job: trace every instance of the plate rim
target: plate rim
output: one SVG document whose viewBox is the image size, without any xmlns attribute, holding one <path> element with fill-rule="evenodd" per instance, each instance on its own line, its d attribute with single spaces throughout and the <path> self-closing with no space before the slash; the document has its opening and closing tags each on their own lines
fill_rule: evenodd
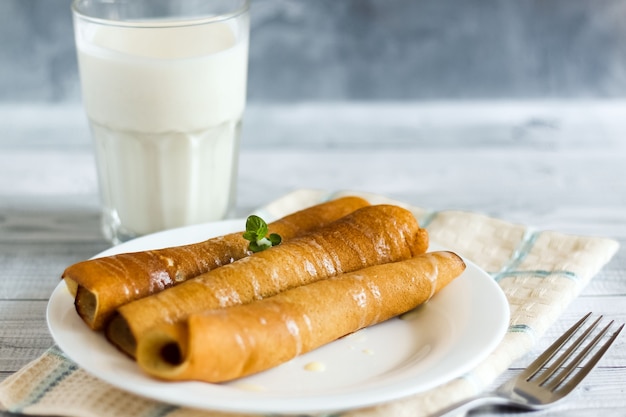
<svg viewBox="0 0 626 417">
<path fill-rule="evenodd" d="M 348 395 L 351 400 L 346 401 L 346 395 L 304 396 L 300 394 L 293 398 L 276 397 L 264 395 L 250 391 L 240 391 L 242 395 L 255 396 L 252 400 L 243 398 L 233 403 L 221 401 L 206 401 L 206 396 L 201 400 L 181 400 L 169 394 L 173 385 L 187 388 L 200 385 L 207 387 L 222 389 L 224 385 L 199 382 L 169 382 L 157 381 L 144 374 L 140 377 L 147 378 L 159 386 L 168 387 L 160 391 L 127 384 L 98 371 L 98 367 L 85 362 L 59 335 L 59 326 L 63 326 L 56 317 L 60 308 L 65 312 L 74 310 L 73 302 L 68 305 L 59 304 L 69 295 L 63 279 L 57 284 L 46 307 L 46 319 L 49 331 L 55 342 L 68 358 L 76 363 L 88 373 L 124 391 L 169 404 L 211 411 L 261 413 L 299 413 L 332 412 L 363 407 L 402 398 L 432 389 L 456 378 L 471 370 L 489 355 L 502 340 L 508 328 L 510 315 L 508 302 L 502 290 L 489 274 L 459 253 L 468 266 L 464 274 L 474 273 L 481 277 L 480 284 L 491 292 L 493 305 L 498 307 L 501 318 L 493 326 L 491 338 L 483 345 L 470 361 L 456 367 L 454 372 L 449 371 L 441 378 L 430 384 L 422 384 L 421 390 L 406 386 L 401 390 L 383 395 L 364 395 L 360 402 Z M 93 256 L 91 259 L 136 250 L 148 250 L 162 246 L 149 243 L 157 240 L 174 236 L 181 241 L 174 244 L 191 243 L 195 241 L 190 235 L 205 229 L 209 232 L 204 238 L 235 231 L 246 220 L 238 219 L 230 219 L 162 231 L 131 240 L 105 250 Z M 85 326 L 79 331 L 98 335 L 108 344 L 101 332 L 94 332 Z M 447 249 L 432 241 L 428 251 Z M 117 354 L 129 361 L 133 361 L 118 351 Z M 321 404 L 324 398 L 332 400 L 326 404 Z M 435 298 L 431 303 L 437 303 Z M 66 291 L 65 298 L 62 292 Z"/>
</svg>

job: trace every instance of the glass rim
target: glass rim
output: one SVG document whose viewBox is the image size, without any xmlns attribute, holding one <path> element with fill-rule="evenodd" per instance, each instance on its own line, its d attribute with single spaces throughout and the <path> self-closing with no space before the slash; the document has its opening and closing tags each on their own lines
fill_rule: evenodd
<svg viewBox="0 0 626 417">
<path fill-rule="evenodd" d="M 220 22 L 230 20 L 248 12 L 250 7 L 250 0 L 242 0 L 242 5 L 230 12 L 216 15 L 195 18 L 189 17 L 183 17 L 177 20 L 162 20 L 158 19 L 152 20 L 116 20 L 91 16 L 80 10 L 79 4 L 86 0 L 72 0 L 71 9 L 74 15 L 86 21 L 103 25 L 112 26 L 136 28 L 160 28 L 194 26 Z"/>
</svg>

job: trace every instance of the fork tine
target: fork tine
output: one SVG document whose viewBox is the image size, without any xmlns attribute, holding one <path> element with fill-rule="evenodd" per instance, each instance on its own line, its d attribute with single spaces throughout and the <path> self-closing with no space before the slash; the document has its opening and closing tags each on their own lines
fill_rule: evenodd
<svg viewBox="0 0 626 417">
<path fill-rule="evenodd" d="M 591 351 L 598 343 L 607 332 L 614 322 L 612 320 L 608 325 L 603 328 L 568 365 L 567 367 L 561 369 L 561 370 L 550 383 L 545 384 L 545 388 L 551 391 L 557 388 L 573 371 Z M 567 360 L 579 345 L 585 340 L 598 323 L 599 319 L 594 323 L 568 350 L 565 355 Z M 556 369 L 551 369 L 553 375 L 556 371 Z"/>
<path fill-rule="evenodd" d="M 541 374 L 540 380 L 536 381 L 539 385 L 544 385 L 549 378 L 560 368 L 563 363 L 573 355 L 576 350 L 586 339 L 597 326 L 602 318 L 602 316 L 600 316 L 569 346 L 567 350 L 560 355 L 548 369 Z M 606 332 L 607 328 L 603 331 Z"/>
<path fill-rule="evenodd" d="M 592 314 L 590 311 L 569 329 L 551 345 L 521 373 L 519 377 L 527 380 L 533 377 L 559 350 L 576 332 L 586 321 Z"/>
<path fill-rule="evenodd" d="M 602 346 L 598 350 L 580 370 L 564 385 L 562 387 L 560 391 L 562 391 L 564 395 L 573 390 L 587 375 L 595 366 L 615 340 L 620 333 L 624 327 L 623 323 Z"/>
</svg>

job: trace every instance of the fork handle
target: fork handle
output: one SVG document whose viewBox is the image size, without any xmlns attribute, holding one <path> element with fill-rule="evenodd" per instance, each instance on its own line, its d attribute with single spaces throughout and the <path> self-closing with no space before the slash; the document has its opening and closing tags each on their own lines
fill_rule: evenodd
<svg viewBox="0 0 626 417">
<path fill-rule="evenodd" d="M 482 393 L 468 398 L 453 404 L 431 415 L 430 417 L 448 417 L 464 415 L 471 410 L 482 406 L 491 405 L 506 405 L 511 403 L 506 399 L 498 396 L 492 393 Z"/>
</svg>

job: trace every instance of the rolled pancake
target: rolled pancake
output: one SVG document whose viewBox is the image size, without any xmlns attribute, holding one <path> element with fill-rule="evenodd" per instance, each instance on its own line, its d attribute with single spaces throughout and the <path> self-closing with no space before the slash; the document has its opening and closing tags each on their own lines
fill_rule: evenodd
<svg viewBox="0 0 626 417">
<path fill-rule="evenodd" d="M 106 328 L 107 339 L 130 356 L 134 356 L 137 342 L 147 330 L 157 324 L 177 321 L 195 313 L 249 302 L 271 296 L 291 288 L 373 265 L 403 260 L 426 251 L 428 247 L 428 236 L 426 230 L 421 228 L 411 212 L 401 207 L 390 205 L 365 206 L 326 226 L 271 248 L 194 278 L 157 294 L 122 306 Z"/>
<path fill-rule="evenodd" d="M 167 380 L 197 380 L 215 383 L 227 381 L 266 370 L 362 328 L 376 324 L 408 311 L 425 302 L 463 272 L 466 266 L 460 257 L 450 252 L 434 252 L 417 256 L 409 260 L 372 267 L 292 289 L 259 301 L 191 316 L 179 323 L 162 325 L 151 329 L 139 343 L 137 351 L 137 361 L 141 368 L 150 375 Z"/>
<path fill-rule="evenodd" d="M 249 242 L 242 237 L 243 231 L 192 244 L 155 250 L 122 254 L 79 262 L 67 268 L 62 276 L 68 287 L 75 297 L 75 306 L 78 313 L 88 326 L 95 330 L 102 329 L 113 314 L 116 308 L 130 302 L 155 293 L 221 266 L 250 255 L 248 248 Z M 323 203 L 291 214 L 269 224 L 269 233 L 276 233 L 286 240 L 330 223 L 359 208 L 369 205 L 365 199 L 350 196 Z"/>
</svg>

